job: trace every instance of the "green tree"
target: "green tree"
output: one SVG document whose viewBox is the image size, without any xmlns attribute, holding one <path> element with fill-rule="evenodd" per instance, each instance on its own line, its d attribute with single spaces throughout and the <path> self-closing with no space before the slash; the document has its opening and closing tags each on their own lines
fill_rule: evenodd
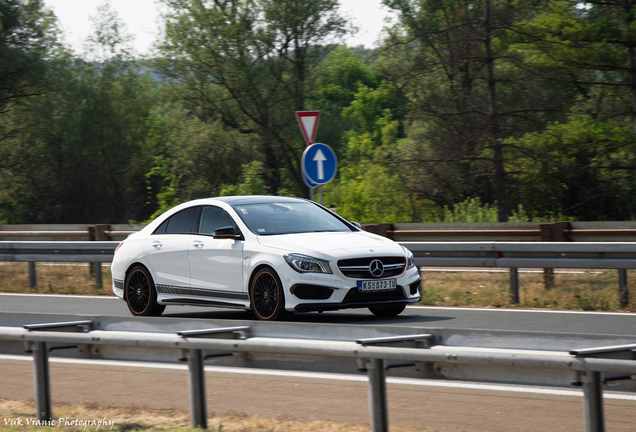
<svg viewBox="0 0 636 432">
<path fill-rule="evenodd" d="M 220 193 L 221 196 L 246 195 L 264 195 L 266 192 L 266 186 L 262 178 L 263 170 L 263 162 L 255 161 L 251 163 L 243 165 L 241 180 L 239 184 L 225 186 Z"/>
<path fill-rule="evenodd" d="M 395 160 L 393 151 L 399 139 L 403 138 L 401 117 L 403 112 L 403 100 L 399 91 L 387 82 L 378 80 L 376 82 L 366 81 L 374 87 L 358 82 L 358 87 L 349 105 L 341 110 L 341 115 L 352 123 L 352 128 L 343 134 L 343 144 L 338 178 L 331 184 L 325 186 L 325 202 L 330 205 L 335 205 L 339 214 L 348 219 L 366 223 L 391 222 L 412 222 L 425 220 L 431 212 L 431 203 L 417 198 L 405 188 L 398 165 L 390 163 Z"/>
<path fill-rule="evenodd" d="M 339 46 L 334 49 L 320 66 L 317 87 L 315 106 L 321 109 L 321 118 L 316 141 L 330 145 L 338 153 L 344 152 L 346 142 L 345 134 L 350 130 L 356 128 L 358 124 L 356 117 L 343 113 L 354 100 L 361 86 L 371 89 L 377 88 L 384 79 L 380 73 L 369 64 L 369 60 L 366 56 L 360 57 L 354 49 L 343 46 Z"/>
<path fill-rule="evenodd" d="M 636 214 L 636 206 L 632 198 L 636 190 L 636 184 L 633 173 L 636 168 L 636 136 L 632 130 L 616 122 L 600 121 L 589 116 L 576 116 L 566 123 L 556 123 L 539 132 L 530 133 L 514 140 L 512 148 L 525 148 L 524 153 L 518 152 L 508 158 L 509 170 L 515 172 L 518 187 L 527 204 L 534 212 L 545 215 L 563 215 L 579 220 L 632 220 Z"/>
<path fill-rule="evenodd" d="M 53 63 L 47 61 L 51 56 L 62 53 L 61 49 L 57 42 L 57 30 L 55 26 L 55 18 L 51 12 L 45 8 L 42 1 L 36 0 L 3 0 L 0 4 L 0 84 L 0 116 L 12 105 L 19 104 L 21 100 L 43 94 L 51 88 L 47 78 Z"/>
<path fill-rule="evenodd" d="M 4 156 L 9 168 L 2 173 L 3 184 L 7 187 L 0 201 L 7 220 L 16 223 L 109 223 L 144 219 L 152 211 L 146 204 L 144 175 L 150 168 L 153 158 L 147 153 L 144 142 L 148 133 L 144 126 L 154 100 L 153 93 L 156 85 L 149 77 L 138 75 L 129 59 L 116 56 L 103 63 L 87 63 L 78 59 L 66 62 L 65 73 L 54 91 L 30 99 L 18 113 L 15 109 L 7 120 L 17 132 L 6 142 Z M 116 45 L 117 34 L 110 41 Z M 113 16 L 103 17 L 111 21 Z"/>
<path fill-rule="evenodd" d="M 625 117 L 636 131 L 636 3 L 632 0 L 590 0 L 583 2 L 571 0 L 550 1 L 542 11 L 519 25 L 515 30 L 516 49 L 523 53 L 525 62 L 533 68 L 533 72 L 545 79 L 570 85 L 587 103 L 578 105 L 587 113 L 604 118 Z"/>
<path fill-rule="evenodd" d="M 543 2 L 530 0 L 512 2 L 505 0 L 384 0 L 385 4 L 397 13 L 398 22 L 386 38 L 380 68 L 408 99 L 411 121 L 407 128 L 410 137 L 401 144 L 402 163 L 411 171 L 409 186 L 423 198 L 435 201 L 440 205 L 449 205 L 471 196 L 483 196 L 487 202 L 497 202 L 499 221 L 507 220 L 511 185 L 505 163 L 505 138 L 534 130 L 545 121 L 545 113 L 559 108 L 556 98 L 519 65 L 520 56 L 511 50 L 509 32 L 519 22 L 533 15 Z"/>
<path fill-rule="evenodd" d="M 198 104 L 199 115 L 206 121 L 219 119 L 227 126 L 244 133 L 256 133 L 259 137 L 259 149 L 264 158 L 264 177 L 270 194 L 287 187 L 300 192 L 301 181 L 299 170 L 300 157 L 303 147 L 293 115 L 294 111 L 311 108 L 311 101 L 315 93 L 316 73 L 321 62 L 343 36 L 352 31 L 338 13 L 339 2 L 335 0 L 220 0 L 216 1 L 184 0 L 163 0 L 169 9 L 165 16 L 165 39 L 160 48 L 166 59 L 164 70 L 173 77 L 186 83 L 189 89 L 188 98 Z"/>
<path fill-rule="evenodd" d="M 235 130 L 224 128 L 220 122 L 206 123 L 195 116 L 189 114 L 181 104 L 155 104 L 147 120 L 148 134 L 145 140 L 147 151 L 153 155 L 153 167 L 146 175 L 148 190 L 148 202 L 157 208 L 151 219 L 178 204 L 193 199 L 221 195 L 226 187 L 240 182 L 246 160 L 257 162 L 260 158 L 257 148 L 257 137 L 253 134 L 242 134 Z"/>
<path fill-rule="evenodd" d="M 124 24 L 119 18 L 117 12 L 112 9 L 108 0 L 107 0 L 97 6 L 96 14 L 89 18 L 92 22 L 94 31 L 87 39 L 85 46 L 85 50 L 84 57 L 89 60 L 102 63 L 109 62 L 116 60 L 132 60 L 134 51 L 133 44 L 134 37 L 127 30 Z"/>
</svg>

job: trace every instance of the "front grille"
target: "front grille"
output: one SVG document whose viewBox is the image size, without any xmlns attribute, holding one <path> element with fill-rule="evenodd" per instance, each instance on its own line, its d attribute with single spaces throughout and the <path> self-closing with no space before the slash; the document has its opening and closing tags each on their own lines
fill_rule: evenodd
<svg viewBox="0 0 636 432">
<path fill-rule="evenodd" d="M 405 268 L 406 262 L 405 258 L 401 257 L 368 257 L 364 258 L 347 259 L 338 261 L 338 266 L 340 270 L 346 277 L 361 279 L 377 278 L 370 272 L 369 267 L 371 262 L 377 259 L 381 261 L 384 267 L 384 271 L 380 278 L 393 277 L 402 274 Z"/>
<path fill-rule="evenodd" d="M 398 285 L 394 290 L 389 291 L 367 292 L 359 292 L 357 288 L 351 288 L 348 292 L 343 300 L 343 303 L 361 303 L 382 301 L 401 300 L 405 299 L 404 291 L 402 287 Z"/>
</svg>

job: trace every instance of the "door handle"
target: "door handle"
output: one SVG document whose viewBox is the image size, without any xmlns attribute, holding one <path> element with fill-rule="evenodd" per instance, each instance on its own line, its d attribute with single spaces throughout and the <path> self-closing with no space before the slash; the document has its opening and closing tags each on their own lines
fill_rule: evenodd
<svg viewBox="0 0 636 432">
<path fill-rule="evenodd" d="M 203 242 L 199 240 L 195 240 L 194 242 L 193 240 L 193 246 L 199 248 L 203 247 L 204 245 L 204 243 Z"/>
<path fill-rule="evenodd" d="M 159 241 L 153 241 L 152 244 L 153 247 L 158 249 L 162 247 L 162 243 Z"/>
</svg>

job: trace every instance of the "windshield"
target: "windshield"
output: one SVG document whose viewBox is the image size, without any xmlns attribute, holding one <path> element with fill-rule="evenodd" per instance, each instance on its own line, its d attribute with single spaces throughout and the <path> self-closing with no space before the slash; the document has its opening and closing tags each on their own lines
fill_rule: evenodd
<svg viewBox="0 0 636 432">
<path fill-rule="evenodd" d="M 346 224 L 329 212 L 309 202 L 286 202 L 284 203 L 263 203 L 235 205 L 234 208 L 250 230 L 259 235 L 268 235 L 315 232 L 348 232 L 352 231 Z"/>
</svg>

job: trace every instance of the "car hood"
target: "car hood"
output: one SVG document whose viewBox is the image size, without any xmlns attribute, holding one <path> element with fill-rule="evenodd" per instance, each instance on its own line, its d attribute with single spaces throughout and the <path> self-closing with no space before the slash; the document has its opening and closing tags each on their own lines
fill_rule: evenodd
<svg viewBox="0 0 636 432">
<path fill-rule="evenodd" d="M 405 255 L 402 247 L 389 239 L 374 234 L 363 232 L 346 232 L 326 233 L 312 233 L 290 234 L 270 236 L 259 236 L 258 241 L 262 246 L 283 250 L 288 253 L 301 253 L 323 258 L 332 257 L 339 258 L 357 255 L 379 254 L 396 255 Z"/>
</svg>

